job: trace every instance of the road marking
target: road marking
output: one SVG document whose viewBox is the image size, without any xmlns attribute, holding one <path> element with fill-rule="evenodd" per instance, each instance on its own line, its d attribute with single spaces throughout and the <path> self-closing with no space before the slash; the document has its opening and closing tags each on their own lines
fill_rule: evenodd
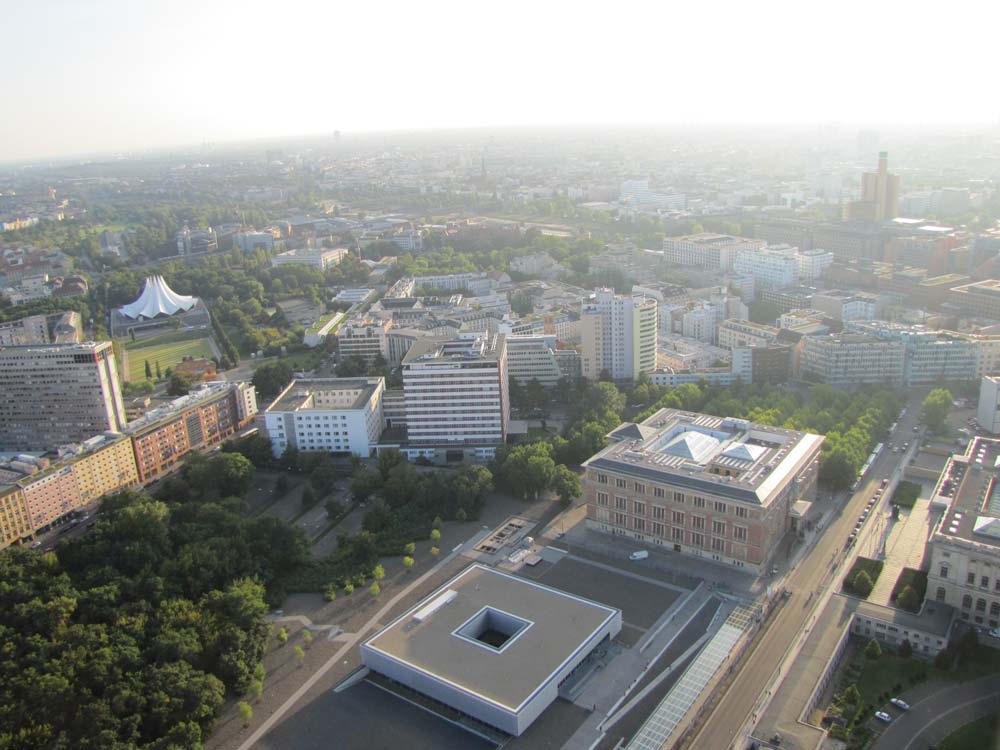
<svg viewBox="0 0 1000 750">
<path fill-rule="evenodd" d="M 903 748 L 903 750 L 909 750 L 915 741 L 922 739 L 922 736 L 927 729 L 951 714 L 979 703 L 990 701 L 994 701 L 1000 698 L 1000 690 L 990 695 L 974 699 L 958 705 L 936 716 L 924 724 Z"/>
</svg>

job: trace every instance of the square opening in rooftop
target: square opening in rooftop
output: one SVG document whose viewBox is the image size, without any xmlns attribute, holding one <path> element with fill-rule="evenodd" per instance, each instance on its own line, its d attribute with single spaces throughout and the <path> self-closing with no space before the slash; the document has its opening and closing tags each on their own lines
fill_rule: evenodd
<svg viewBox="0 0 1000 750">
<path fill-rule="evenodd" d="M 455 635 L 500 653 L 522 634 L 533 623 L 524 619 L 491 607 L 485 607 L 454 631 Z"/>
</svg>

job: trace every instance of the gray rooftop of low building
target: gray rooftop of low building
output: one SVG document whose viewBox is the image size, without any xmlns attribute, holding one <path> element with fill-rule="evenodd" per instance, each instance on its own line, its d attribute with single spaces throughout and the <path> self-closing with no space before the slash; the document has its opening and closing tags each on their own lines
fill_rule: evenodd
<svg viewBox="0 0 1000 750">
<path fill-rule="evenodd" d="M 366 642 L 364 646 L 418 671 L 512 711 L 517 711 L 565 664 L 575 656 L 591 637 L 620 613 L 616 609 L 476 564 L 464 570 Z M 499 649 L 465 636 L 460 632 L 487 607 L 522 621 L 526 624 Z"/>
<path fill-rule="evenodd" d="M 316 408 L 327 411 L 339 409 L 353 409 L 360 408 L 369 401 L 378 384 L 378 380 L 370 378 L 312 378 L 294 380 L 275 400 L 266 411 L 287 412 Z M 343 391 L 356 389 L 358 394 L 353 403 L 335 407 L 329 406 L 314 406 L 312 402 L 313 393 L 332 390 Z"/>
<path fill-rule="evenodd" d="M 946 604 L 928 599 L 926 599 L 921 613 L 917 614 L 863 600 L 857 604 L 855 611 L 856 615 L 866 617 L 893 624 L 908 631 L 918 631 L 942 637 L 946 636 L 950 630 L 956 613 L 954 608 Z"/>
</svg>

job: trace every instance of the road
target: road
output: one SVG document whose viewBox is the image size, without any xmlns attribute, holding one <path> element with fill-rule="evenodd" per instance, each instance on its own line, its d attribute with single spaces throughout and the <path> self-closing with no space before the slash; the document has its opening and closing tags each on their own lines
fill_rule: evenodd
<svg viewBox="0 0 1000 750">
<path fill-rule="evenodd" d="M 1000 708 L 1000 675 L 992 675 L 956 686 L 950 686 L 914 704 L 909 711 L 897 716 L 892 723 L 874 744 L 873 750 L 923 750 L 936 745 L 953 732 L 968 723 L 993 712 Z"/>
<path fill-rule="evenodd" d="M 830 578 L 832 561 L 849 561 L 853 555 L 843 556 L 845 541 L 853 529 L 858 516 L 883 479 L 890 477 L 899 466 L 902 456 L 886 449 L 861 482 L 857 491 L 816 542 L 813 548 L 787 577 L 783 586 L 792 593 L 790 598 L 761 637 L 740 671 L 691 744 L 692 750 L 722 750 L 733 747 L 742 750 L 742 730 L 758 699 L 789 653 L 790 644 L 795 643 L 825 589 L 845 571 L 839 567 L 836 576 Z M 905 414 L 891 439 L 894 443 L 916 440 L 912 429 L 917 423 L 922 395 L 910 398 Z M 803 690 L 811 690 L 812 686 L 803 686 Z"/>
</svg>

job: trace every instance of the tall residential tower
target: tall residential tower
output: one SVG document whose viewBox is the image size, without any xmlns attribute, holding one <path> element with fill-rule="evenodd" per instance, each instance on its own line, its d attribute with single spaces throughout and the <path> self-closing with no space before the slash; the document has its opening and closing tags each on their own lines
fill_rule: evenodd
<svg viewBox="0 0 1000 750">
<path fill-rule="evenodd" d="M 596 289 L 594 299 L 584 304 L 581 311 L 580 325 L 582 345 L 582 376 L 593 381 L 597 381 L 605 370 L 614 380 L 633 380 L 642 372 L 652 373 L 657 367 L 657 303 L 655 299 L 640 295 L 624 296 L 615 294 L 611 288 Z"/>
</svg>

